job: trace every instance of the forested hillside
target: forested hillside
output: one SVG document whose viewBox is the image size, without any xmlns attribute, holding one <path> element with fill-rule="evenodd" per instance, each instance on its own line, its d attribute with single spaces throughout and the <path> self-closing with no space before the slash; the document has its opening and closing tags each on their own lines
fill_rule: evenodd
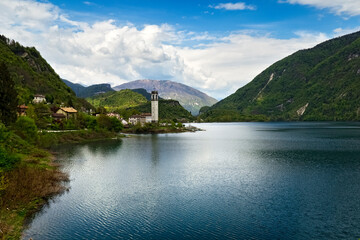
<svg viewBox="0 0 360 240">
<path fill-rule="evenodd" d="M 330 40 L 318 45 L 313 48 L 299 51 L 277 62 L 265 70 L 252 81 L 245 86 L 239 89 L 233 94 L 219 102 L 204 112 L 201 117 L 208 121 L 241 121 L 292 120 L 350 121 L 360 120 L 360 31 L 349 35 Z"/>
<path fill-rule="evenodd" d="M 76 98 L 75 93 L 61 80 L 59 76 L 34 47 L 25 47 L 13 40 L 11 40 L 0 34 L 0 62 L 5 63 L 10 73 L 11 78 L 14 80 L 16 89 L 18 93 L 19 104 L 26 104 L 32 101 L 34 94 L 40 94 L 45 95 L 48 101 L 58 104 L 64 103 L 66 105 L 77 107 L 83 107 L 81 106 L 91 107 L 84 101 Z"/>
</svg>

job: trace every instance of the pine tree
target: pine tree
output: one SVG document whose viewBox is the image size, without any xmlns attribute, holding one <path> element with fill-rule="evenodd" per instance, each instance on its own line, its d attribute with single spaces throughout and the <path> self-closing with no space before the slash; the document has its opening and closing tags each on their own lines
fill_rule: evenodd
<svg viewBox="0 0 360 240">
<path fill-rule="evenodd" d="M 14 81 L 11 79 L 9 71 L 5 63 L 0 63 L 0 120 L 6 125 L 8 125 L 16 120 L 17 116 L 18 95 L 16 90 Z"/>
</svg>

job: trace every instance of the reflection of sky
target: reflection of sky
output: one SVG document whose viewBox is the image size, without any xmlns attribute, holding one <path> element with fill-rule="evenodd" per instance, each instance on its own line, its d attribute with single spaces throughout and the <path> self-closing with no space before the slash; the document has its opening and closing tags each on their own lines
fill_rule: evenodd
<svg viewBox="0 0 360 240">
<path fill-rule="evenodd" d="M 174 236 L 206 237 L 212 239 L 223 237 L 268 239 L 297 237 L 303 239 L 318 238 L 336 239 L 338 232 L 347 231 L 355 235 L 355 224 L 360 225 L 360 194 L 358 190 L 360 179 L 359 144 L 360 128 L 319 124 L 238 123 L 240 124 L 203 124 L 197 125 L 207 131 L 192 133 L 134 136 L 115 143 L 111 142 L 84 144 L 64 150 L 64 168 L 68 170 L 72 179 L 70 192 L 60 197 L 35 219 L 29 233 L 35 240 L 38 232 L 45 239 L 63 239 L 57 237 L 104 238 L 109 235 L 115 238 L 175 238 Z"/>
</svg>

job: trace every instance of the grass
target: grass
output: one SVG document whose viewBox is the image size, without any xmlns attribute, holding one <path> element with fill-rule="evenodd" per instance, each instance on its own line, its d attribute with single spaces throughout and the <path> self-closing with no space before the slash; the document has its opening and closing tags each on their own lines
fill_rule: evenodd
<svg viewBox="0 0 360 240">
<path fill-rule="evenodd" d="M 24 227 L 25 220 L 38 210 L 53 196 L 64 192 L 66 188 L 63 183 L 68 180 L 68 176 L 52 166 L 38 160 L 39 156 L 34 156 L 24 160 L 21 164 L 12 170 L 1 174 L 1 189 L 0 193 L 1 197 L 0 202 L 0 239 L 20 239 L 22 231 Z M 29 159 L 40 161 L 40 164 L 32 162 L 29 162 Z"/>
</svg>

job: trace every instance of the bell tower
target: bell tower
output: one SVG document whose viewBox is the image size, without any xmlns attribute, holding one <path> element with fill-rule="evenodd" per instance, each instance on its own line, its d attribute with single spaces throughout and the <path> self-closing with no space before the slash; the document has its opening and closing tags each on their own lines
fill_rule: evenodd
<svg viewBox="0 0 360 240">
<path fill-rule="evenodd" d="M 158 117 L 158 91 L 152 91 L 151 94 L 151 110 L 152 118 L 152 122 L 158 122 L 159 118 Z"/>
</svg>

